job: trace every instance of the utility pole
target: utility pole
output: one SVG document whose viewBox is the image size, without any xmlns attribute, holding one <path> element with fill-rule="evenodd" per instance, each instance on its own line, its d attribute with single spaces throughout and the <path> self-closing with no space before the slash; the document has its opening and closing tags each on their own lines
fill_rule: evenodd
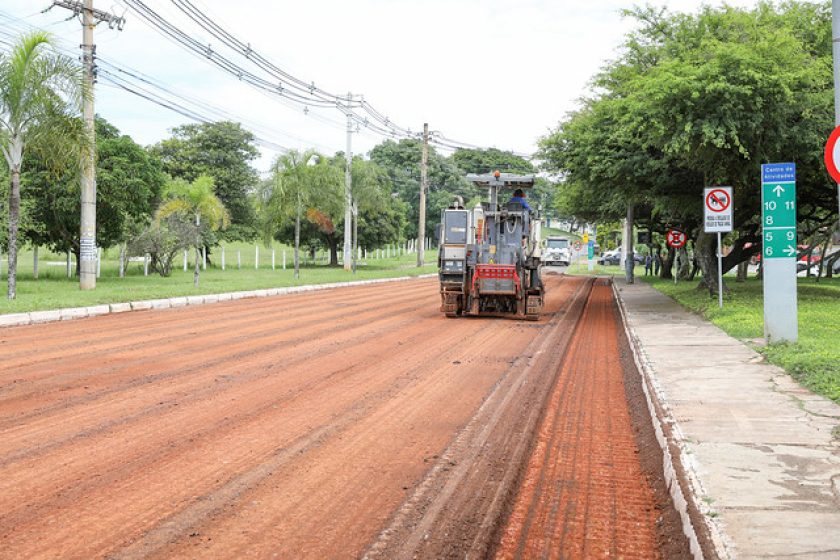
<svg viewBox="0 0 840 560">
<path fill-rule="evenodd" d="M 424 123 L 423 132 L 423 142 L 420 172 L 421 177 L 420 182 L 419 207 L 419 218 L 417 242 L 418 251 L 417 254 L 417 266 L 422 267 L 425 263 L 425 239 L 426 217 L 426 193 L 428 189 L 428 179 L 427 175 L 428 157 L 428 144 L 429 138 L 428 123 Z"/>
<path fill-rule="evenodd" d="M 93 0 L 76 1 L 62 0 L 54 0 L 52 5 L 71 10 L 75 16 L 81 15 L 83 29 L 82 58 L 84 66 L 85 85 L 88 92 L 83 104 L 83 117 L 87 139 L 89 143 L 82 156 L 81 167 L 81 215 L 79 264 L 80 278 L 80 289 L 91 290 L 96 287 L 96 269 L 97 257 L 96 234 L 96 179 L 95 158 L 96 154 L 95 135 L 94 85 L 96 78 L 95 56 L 96 52 L 93 36 L 94 27 L 104 21 L 112 28 L 123 29 L 124 18 L 93 8 Z"/>
<path fill-rule="evenodd" d="M 840 0 L 832 0 L 832 37 L 834 86 L 835 120 L 835 125 L 840 125 Z M 840 183 L 838 183 L 838 211 L 840 212 Z"/>
<path fill-rule="evenodd" d="M 348 271 L 353 270 L 352 239 L 352 224 L 353 220 L 352 211 L 353 204 L 352 189 L 352 143 L 353 123 L 350 108 L 352 97 L 351 93 L 347 94 L 347 121 L 346 144 L 345 193 L 344 243 L 343 248 L 343 270 Z"/>
</svg>

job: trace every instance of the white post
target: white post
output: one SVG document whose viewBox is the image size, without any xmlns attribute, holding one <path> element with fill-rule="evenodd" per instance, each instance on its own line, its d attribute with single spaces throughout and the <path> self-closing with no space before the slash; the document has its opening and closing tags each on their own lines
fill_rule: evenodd
<svg viewBox="0 0 840 560">
<path fill-rule="evenodd" d="M 144 255 L 144 276 L 148 276 L 149 268 L 149 254 L 147 253 L 145 254 Z"/>
<path fill-rule="evenodd" d="M 282 269 L 285 270 L 286 268 L 286 253 L 285 248 L 282 253 Z"/>
<path fill-rule="evenodd" d="M 39 275 L 38 266 L 38 246 L 36 245 L 33 249 L 33 277 L 36 281 Z"/>
<path fill-rule="evenodd" d="M 255 245 L 255 269 L 259 268 L 259 244 Z"/>
<path fill-rule="evenodd" d="M 722 268 L 722 251 L 721 236 L 721 232 L 717 232 L 717 240 L 718 248 L 717 246 L 718 269 L 718 278 L 719 306 L 722 310 L 723 304 L 723 281 L 722 277 L 723 273 Z"/>
<path fill-rule="evenodd" d="M 241 250 L 237 250 L 237 269 L 241 269 Z"/>
<path fill-rule="evenodd" d="M 207 262 L 206 247 L 202 247 L 201 251 L 202 255 L 202 270 L 206 270 L 207 266 Z"/>
<path fill-rule="evenodd" d="M 119 260 L 119 277 L 124 279 L 125 273 L 125 261 L 127 249 L 125 244 L 123 244 L 120 249 Z"/>
<path fill-rule="evenodd" d="M 271 261 L 272 270 L 275 270 L 275 250 L 276 249 L 272 248 Z"/>
<path fill-rule="evenodd" d="M 67 278 L 71 278 L 72 276 L 71 258 L 71 254 L 70 251 L 67 251 L 66 256 L 66 266 Z"/>
<path fill-rule="evenodd" d="M 183 260 L 183 271 L 186 272 L 188 268 L 188 250 L 184 249 Z"/>
<path fill-rule="evenodd" d="M 100 247 L 97 252 L 96 273 L 96 278 L 100 278 L 101 274 L 101 266 L 102 252 L 102 248 Z"/>
<path fill-rule="evenodd" d="M 832 0 L 832 34 L 833 40 L 832 44 L 833 54 L 834 101 L 835 117 L 835 125 L 840 125 L 840 0 Z M 840 183 L 837 184 L 838 204 L 838 208 L 840 208 Z"/>
<path fill-rule="evenodd" d="M 225 256 L 225 247 L 223 244 L 221 247 L 221 267 L 223 271 L 224 271 L 226 267 Z"/>
</svg>

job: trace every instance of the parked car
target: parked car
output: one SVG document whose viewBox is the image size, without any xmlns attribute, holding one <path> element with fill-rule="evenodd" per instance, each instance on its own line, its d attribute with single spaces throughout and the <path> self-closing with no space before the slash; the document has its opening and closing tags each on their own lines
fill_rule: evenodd
<svg viewBox="0 0 840 560">
<path fill-rule="evenodd" d="M 621 250 L 610 250 L 612 251 L 607 251 L 597 260 L 598 264 L 607 265 L 619 265 L 621 261 Z M 645 255 L 640 253 L 634 253 L 633 258 L 635 264 L 644 264 L 645 260 Z"/>
<path fill-rule="evenodd" d="M 610 250 L 603 253 L 598 260 L 598 264 L 605 265 L 616 265 L 620 263 L 620 257 L 621 259 L 620 251 L 616 250 Z"/>
</svg>

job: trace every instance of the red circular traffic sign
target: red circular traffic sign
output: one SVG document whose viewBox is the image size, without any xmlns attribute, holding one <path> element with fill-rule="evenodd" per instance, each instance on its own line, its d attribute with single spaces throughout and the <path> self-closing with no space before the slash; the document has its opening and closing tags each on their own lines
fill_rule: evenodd
<svg viewBox="0 0 840 560">
<path fill-rule="evenodd" d="M 666 242 L 669 247 L 676 248 L 680 248 L 685 246 L 687 239 L 686 234 L 680 231 L 676 230 L 669 230 L 666 235 Z"/>
<path fill-rule="evenodd" d="M 705 203 L 708 209 L 713 212 L 720 213 L 726 211 L 729 207 L 731 203 L 731 198 L 728 192 L 722 189 L 712 189 L 706 197 Z"/>
<path fill-rule="evenodd" d="M 837 144 L 840 142 L 840 126 L 838 126 L 831 133 L 825 146 L 824 155 L 824 161 L 828 172 L 835 181 L 836 182 L 840 183 L 840 145 Z"/>
</svg>

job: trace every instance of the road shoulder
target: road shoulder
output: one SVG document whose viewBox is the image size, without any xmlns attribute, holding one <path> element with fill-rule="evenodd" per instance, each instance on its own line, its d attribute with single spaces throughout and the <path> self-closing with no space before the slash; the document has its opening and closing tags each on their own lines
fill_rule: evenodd
<svg viewBox="0 0 840 560">
<path fill-rule="evenodd" d="M 645 380 L 676 470 L 682 471 L 688 510 L 694 508 L 701 513 L 692 520 L 695 532 L 708 535 L 714 554 L 722 558 L 751 558 L 783 556 L 817 558 L 838 558 L 840 548 L 840 441 L 831 433 L 840 423 L 840 406 L 799 386 L 780 368 L 767 364 L 759 354 L 644 283 L 629 285 L 617 278 L 615 286 L 639 367 Z"/>
</svg>

